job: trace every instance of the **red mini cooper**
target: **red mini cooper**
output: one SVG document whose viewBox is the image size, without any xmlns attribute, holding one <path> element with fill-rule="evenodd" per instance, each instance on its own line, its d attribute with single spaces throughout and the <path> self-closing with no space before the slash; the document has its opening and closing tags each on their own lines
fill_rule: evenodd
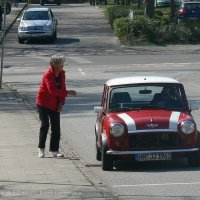
<svg viewBox="0 0 200 200">
<path fill-rule="evenodd" d="M 97 118 L 95 127 L 96 143 L 96 159 L 102 163 L 102 170 L 112 170 L 114 161 L 128 159 L 136 161 L 169 160 L 182 156 L 187 157 L 188 161 L 191 166 L 198 166 L 200 163 L 200 135 L 197 129 L 196 124 L 190 111 L 199 109 L 199 105 L 195 103 L 189 105 L 186 96 L 183 85 L 178 81 L 172 78 L 155 76 L 137 76 L 131 77 L 118 78 L 109 80 L 105 83 L 101 105 L 94 108 L 95 113 L 97 113 Z"/>
</svg>

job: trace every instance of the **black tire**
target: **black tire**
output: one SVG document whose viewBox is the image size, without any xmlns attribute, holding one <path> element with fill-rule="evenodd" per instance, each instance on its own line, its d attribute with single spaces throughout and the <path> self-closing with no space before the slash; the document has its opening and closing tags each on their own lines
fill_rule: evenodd
<svg viewBox="0 0 200 200">
<path fill-rule="evenodd" d="M 55 42 L 55 35 L 54 35 L 50 37 L 49 40 L 52 44 L 53 43 Z"/>
<path fill-rule="evenodd" d="M 54 42 L 57 38 L 57 31 L 55 31 L 54 36 Z"/>
<path fill-rule="evenodd" d="M 110 171 L 113 170 L 113 160 L 111 155 L 107 155 L 106 152 L 107 149 L 104 147 L 102 147 L 101 157 L 102 169 L 102 170 L 106 171 Z"/>
<path fill-rule="evenodd" d="M 188 160 L 189 166 L 193 167 L 197 167 L 200 166 L 200 151 L 196 151 L 198 152 L 191 153 L 188 157 Z"/>
<path fill-rule="evenodd" d="M 18 36 L 18 41 L 20 44 L 24 44 L 24 42 L 25 40 L 19 37 Z"/>
<path fill-rule="evenodd" d="M 101 161 L 101 152 L 98 146 L 96 144 L 96 159 L 97 161 Z"/>
<path fill-rule="evenodd" d="M 199 151 L 194 152 L 189 154 L 188 156 L 188 160 L 189 166 L 196 167 L 200 166 L 200 134 L 198 131 L 197 147 L 199 148 Z"/>
</svg>

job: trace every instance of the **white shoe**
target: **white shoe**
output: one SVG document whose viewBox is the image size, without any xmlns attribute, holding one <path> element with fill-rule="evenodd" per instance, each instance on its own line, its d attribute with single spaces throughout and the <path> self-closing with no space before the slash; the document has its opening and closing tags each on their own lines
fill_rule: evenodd
<svg viewBox="0 0 200 200">
<path fill-rule="evenodd" d="M 52 152 L 53 157 L 64 157 L 64 154 L 63 154 L 58 151 L 54 152 Z"/>
<path fill-rule="evenodd" d="M 39 148 L 39 153 L 38 157 L 40 158 L 44 158 L 45 156 L 45 149 L 43 149 Z"/>
</svg>

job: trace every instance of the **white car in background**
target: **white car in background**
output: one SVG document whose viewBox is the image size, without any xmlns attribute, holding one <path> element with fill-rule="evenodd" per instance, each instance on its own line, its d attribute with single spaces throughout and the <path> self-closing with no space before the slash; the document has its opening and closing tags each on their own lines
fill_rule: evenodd
<svg viewBox="0 0 200 200">
<path fill-rule="evenodd" d="M 57 36 L 57 20 L 54 16 L 53 13 L 50 8 L 41 7 L 39 8 L 29 8 L 24 11 L 21 18 L 19 19 L 20 23 L 18 29 L 18 42 L 22 44 L 23 44 L 25 40 L 36 38 L 40 39 L 45 38 L 49 39 L 52 43 L 56 40 Z"/>
</svg>

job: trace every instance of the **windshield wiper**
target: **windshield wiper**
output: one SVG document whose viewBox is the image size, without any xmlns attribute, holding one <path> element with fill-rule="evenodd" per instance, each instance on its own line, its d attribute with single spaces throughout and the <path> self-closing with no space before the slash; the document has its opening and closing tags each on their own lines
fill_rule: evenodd
<svg viewBox="0 0 200 200">
<path fill-rule="evenodd" d="M 146 105 L 139 108 L 142 109 L 160 109 L 167 110 L 171 110 L 171 108 L 165 106 L 153 105 Z"/>
</svg>

